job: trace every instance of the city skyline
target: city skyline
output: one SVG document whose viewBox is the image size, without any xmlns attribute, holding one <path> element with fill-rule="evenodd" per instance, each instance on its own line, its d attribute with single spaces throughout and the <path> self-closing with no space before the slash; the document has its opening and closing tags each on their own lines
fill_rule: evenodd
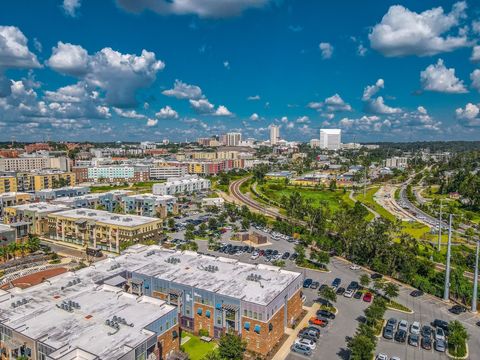
<svg viewBox="0 0 480 360">
<path fill-rule="evenodd" d="M 35 2 L 19 1 L 2 4 L 0 21 L 0 141 L 40 141 L 45 140 L 86 141 L 194 140 L 200 137 L 238 132 L 245 138 L 270 139 L 270 124 L 279 126 L 281 137 L 286 140 L 307 141 L 318 138 L 320 128 L 341 129 L 344 142 L 410 141 L 421 140 L 476 140 L 480 134 L 480 48 L 477 44 L 480 34 L 480 6 L 472 1 L 385 1 L 380 4 L 363 4 L 351 1 L 334 4 L 298 1 L 234 0 L 220 6 L 214 1 L 203 4 L 193 1 L 156 2 L 123 0 L 98 2 L 74 0 Z"/>
</svg>

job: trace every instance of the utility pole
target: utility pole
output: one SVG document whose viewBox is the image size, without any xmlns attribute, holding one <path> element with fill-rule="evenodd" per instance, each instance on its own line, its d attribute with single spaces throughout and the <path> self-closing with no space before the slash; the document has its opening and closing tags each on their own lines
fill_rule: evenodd
<svg viewBox="0 0 480 360">
<path fill-rule="evenodd" d="M 438 251 L 442 250 L 441 249 L 442 231 L 442 203 L 443 199 L 440 199 L 440 203 L 439 220 L 438 238 Z"/>
<path fill-rule="evenodd" d="M 365 165 L 364 183 L 363 196 L 364 194 L 364 201 L 366 198 L 366 191 L 367 175 L 367 166 Z"/>
<path fill-rule="evenodd" d="M 477 313 L 477 298 L 478 278 L 478 271 L 479 255 L 480 243 L 480 239 L 477 239 L 476 248 L 475 268 L 474 272 L 473 287 L 473 292 L 471 310 L 472 313 Z"/>
<path fill-rule="evenodd" d="M 446 269 L 445 276 L 444 293 L 443 300 L 448 301 L 449 299 L 450 277 L 450 267 L 451 247 L 451 243 L 452 223 L 452 219 L 453 215 L 451 213 L 449 216 L 449 224 L 448 241 L 447 248 Z"/>
</svg>

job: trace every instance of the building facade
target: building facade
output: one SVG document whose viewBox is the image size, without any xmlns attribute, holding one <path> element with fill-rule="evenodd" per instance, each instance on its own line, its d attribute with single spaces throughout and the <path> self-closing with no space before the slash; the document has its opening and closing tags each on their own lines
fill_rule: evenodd
<svg viewBox="0 0 480 360">
<path fill-rule="evenodd" d="M 211 185 L 210 180 L 205 179 L 194 176 L 186 176 L 188 177 L 176 178 L 170 178 L 164 183 L 153 184 L 153 194 L 158 195 L 165 195 L 186 194 L 201 191 L 209 190 Z"/>
<path fill-rule="evenodd" d="M 320 129 L 320 146 L 318 146 L 322 149 L 333 150 L 339 150 L 341 147 L 341 129 Z"/>
</svg>

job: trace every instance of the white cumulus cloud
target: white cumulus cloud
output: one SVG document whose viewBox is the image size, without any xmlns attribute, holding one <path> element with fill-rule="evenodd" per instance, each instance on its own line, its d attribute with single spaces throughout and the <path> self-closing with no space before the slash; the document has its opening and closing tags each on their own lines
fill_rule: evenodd
<svg viewBox="0 0 480 360">
<path fill-rule="evenodd" d="M 14 26 L 0 26 L 0 71 L 9 68 L 39 68 L 40 64 L 35 54 L 30 51 L 28 47 L 28 41 L 27 39 L 20 29 Z"/>
<path fill-rule="evenodd" d="M 176 119 L 179 117 L 178 112 L 173 109 L 169 106 L 167 105 L 159 110 L 155 115 L 157 118 L 164 119 Z"/>
<path fill-rule="evenodd" d="M 199 86 L 186 84 L 179 79 L 175 80 L 173 88 L 168 90 L 163 90 L 162 94 L 180 99 L 199 99 L 203 96 L 201 88 Z"/>
<path fill-rule="evenodd" d="M 480 104 L 467 103 L 464 108 L 457 108 L 455 112 L 457 119 L 459 119 L 462 125 L 469 127 L 473 127 L 480 126 L 480 116 L 479 118 L 480 110 Z"/>
<path fill-rule="evenodd" d="M 321 42 L 319 45 L 319 46 L 321 53 L 323 59 L 329 59 L 332 57 L 334 49 L 332 45 L 330 43 L 326 42 Z"/>
<path fill-rule="evenodd" d="M 446 67 L 442 59 L 439 59 L 436 64 L 430 64 L 425 70 L 420 73 L 420 79 L 422 87 L 425 91 L 430 91 L 446 93 L 466 93 L 467 91 L 462 80 L 458 79 L 455 75 L 455 69 Z"/>
<path fill-rule="evenodd" d="M 65 12 L 68 16 L 75 17 L 77 16 L 77 11 L 81 6 L 81 0 L 64 0 L 62 6 Z"/>
</svg>

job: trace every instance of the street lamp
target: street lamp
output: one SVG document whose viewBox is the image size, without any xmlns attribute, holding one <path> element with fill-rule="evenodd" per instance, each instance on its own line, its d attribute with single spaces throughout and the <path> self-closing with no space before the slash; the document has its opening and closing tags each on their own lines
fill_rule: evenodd
<svg viewBox="0 0 480 360">
<path fill-rule="evenodd" d="M 449 222 L 448 241 L 447 248 L 446 269 L 445 276 L 444 293 L 443 300 L 447 301 L 449 300 L 450 278 L 450 268 L 451 246 L 451 242 L 452 224 L 452 220 L 453 216 L 451 213 L 449 216 Z"/>
<path fill-rule="evenodd" d="M 441 249 L 442 231 L 442 203 L 443 199 L 440 199 L 440 203 L 439 220 L 438 238 L 438 251 L 442 250 Z"/>
</svg>

